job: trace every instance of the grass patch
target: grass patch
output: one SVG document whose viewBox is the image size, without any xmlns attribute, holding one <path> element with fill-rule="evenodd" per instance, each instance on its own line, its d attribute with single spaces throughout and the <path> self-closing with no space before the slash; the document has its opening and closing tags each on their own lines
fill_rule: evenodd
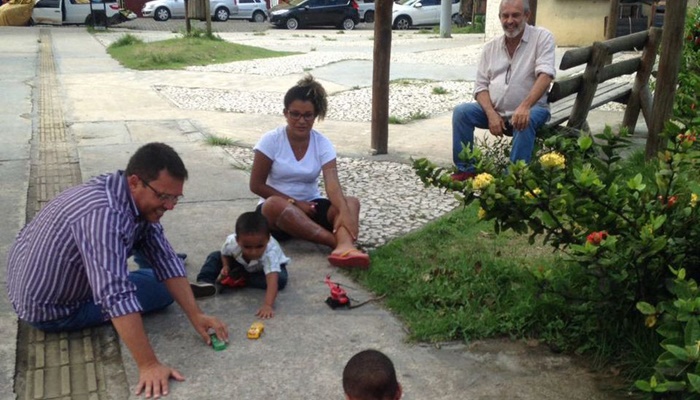
<svg viewBox="0 0 700 400">
<path fill-rule="evenodd" d="M 432 92 L 432 94 L 439 95 L 447 94 L 449 91 L 446 89 L 440 86 L 436 86 L 438 87 L 433 87 Z"/>
<path fill-rule="evenodd" d="M 421 111 L 417 111 L 409 114 L 408 121 L 419 120 L 428 119 L 430 115 Z"/>
<path fill-rule="evenodd" d="M 155 42 L 145 43 L 132 35 L 126 34 L 108 47 L 109 54 L 123 65 L 132 69 L 143 70 L 183 69 L 189 66 L 196 66 L 264 58 L 279 57 L 298 53 L 270 51 L 266 49 L 227 42 L 222 40 L 217 36 L 208 37 L 197 34 L 196 36 L 178 38 Z"/>
<path fill-rule="evenodd" d="M 131 34 L 125 34 L 117 39 L 115 42 L 110 45 L 110 48 L 115 48 L 135 45 L 139 45 L 144 44 L 143 40 Z"/>
<path fill-rule="evenodd" d="M 405 122 L 404 120 L 398 117 L 394 116 L 389 116 L 388 121 L 389 124 L 396 124 L 401 125 L 399 124 L 404 124 Z"/>
<path fill-rule="evenodd" d="M 213 146 L 230 146 L 234 144 L 235 142 L 231 138 L 225 137 L 221 137 L 214 135 L 206 137 L 206 143 Z"/>
<path fill-rule="evenodd" d="M 529 270 L 548 268 L 559 260 L 550 250 L 529 245 L 525 237 L 507 233 L 495 235 L 490 223 L 480 222 L 477 218 L 477 207 L 459 208 L 418 231 L 393 241 L 372 253 L 372 269 L 366 272 L 352 272 L 356 279 L 378 295 L 386 295 L 386 305 L 406 323 L 414 340 L 433 342 L 449 340 L 466 340 L 504 335 L 527 336 L 537 329 L 537 322 L 542 323 L 542 316 L 550 317 L 542 310 L 546 298 L 539 295 L 537 281 Z"/>
</svg>

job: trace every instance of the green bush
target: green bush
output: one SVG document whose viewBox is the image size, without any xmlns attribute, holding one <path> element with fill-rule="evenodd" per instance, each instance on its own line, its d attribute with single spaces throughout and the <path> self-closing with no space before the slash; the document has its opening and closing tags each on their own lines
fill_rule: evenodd
<svg viewBox="0 0 700 400">
<path fill-rule="evenodd" d="M 689 17 L 673 117 L 662 132 L 664 147 L 656 158 L 646 162 L 642 151 L 634 151 L 626 131 L 614 132 L 608 127 L 601 133 L 572 137 L 552 135 L 537 144 L 538 152 L 530 164 L 504 162 L 508 150 L 501 145 L 482 151 L 464 149 L 461 158 L 474 161 L 479 174 L 472 180 L 457 183 L 451 180 L 452 169 L 442 168 L 425 159 L 414 160 L 414 169 L 425 184 L 451 191 L 464 205 L 479 204 L 479 219 L 493 222 L 496 232 L 512 231 L 527 235 L 530 243 L 540 240 L 564 255 L 566 263 L 554 269 L 530 270 L 545 295 L 549 296 L 552 315 L 537 332 L 551 344 L 563 349 L 603 355 L 606 361 L 625 365 L 638 376 L 648 376 L 657 353 L 654 377 L 637 382 L 637 388 L 654 393 L 670 391 L 682 398 L 700 398 L 700 366 L 700 298 L 695 281 L 700 277 L 700 214 L 698 210 L 700 149 L 697 140 L 700 123 L 698 115 L 700 84 L 700 9 L 695 9 Z M 660 349 L 649 348 L 649 343 L 660 342 Z M 641 330 L 642 324 L 657 331 Z"/>
<path fill-rule="evenodd" d="M 639 301 L 655 302 L 667 294 L 662 284 L 668 275 L 667 265 L 680 265 L 692 271 L 700 258 L 700 251 L 695 244 L 700 237 L 699 215 L 695 206 L 697 199 L 697 164 L 700 157 L 696 149 L 694 132 L 685 133 L 677 125 L 670 125 L 666 134 L 670 137 L 670 146 L 655 163 L 639 165 L 639 157 L 624 161 L 619 154 L 630 146 L 625 131 L 615 134 L 609 129 L 595 136 L 584 135 L 577 139 L 553 137 L 543 143 L 549 150 L 528 166 L 522 162 L 510 166 L 504 175 L 500 166 L 482 156 L 479 150 L 464 153 L 465 159 L 474 158 L 481 173 L 471 181 L 453 182 L 449 175 L 450 171 L 437 167 L 425 159 L 415 160 L 414 167 L 424 183 L 454 191 L 465 205 L 477 201 L 481 207 L 480 218 L 494 222 L 496 232 L 511 230 L 528 235 L 531 244 L 539 237 L 568 256 L 570 273 L 555 281 L 552 277 L 540 276 L 543 285 L 567 300 L 569 315 L 561 317 L 573 334 L 567 339 L 568 347 L 582 351 L 598 348 L 601 331 L 599 314 L 616 321 L 628 321 L 617 325 L 621 329 L 635 319 L 635 304 Z M 625 332 L 605 330 L 605 335 L 622 338 Z"/>
<path fill-rule="evenodd" d="M 686 269 L 677 270 L 669 269 L 676 277 L 668 286 L 668 290 L 673 296 L 668 300 L 663 301 L 655 306 L 645 302 L 637 303 L 637 309 L 646 316 L 646 325 L 651 328 L 658 325 L 657 332 L 663 339 L 660 346 L 665 350 L 659 357 L 655 368 L 656 372 L 649 380 L 638 380 L 634 385 L 642 391 L 653 393 L 671 393 L 666 398 L 700 399 L 700 365 L 698 361 L 700 357 L 700 291 L 697 284 L 694 280 L 686 278 Z"/>
</svg>

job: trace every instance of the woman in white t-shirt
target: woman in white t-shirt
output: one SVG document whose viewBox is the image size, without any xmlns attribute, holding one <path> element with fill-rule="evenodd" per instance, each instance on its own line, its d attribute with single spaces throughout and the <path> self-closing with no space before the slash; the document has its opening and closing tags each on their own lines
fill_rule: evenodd
<svg viewBox="0 0 700 400">
<path fill-rule="evenodd" d="M 369 256 L 355 247 L 354 243 L 358 236 L 360 203 L 357 198 L 344 196 L 338 177 L 335 150 L 330 140 L 312 128 L 316 118 L 323 119 L 327 111 L 327 96 L 324 88 L 309 75 L 285 93 L 284 102 L 284 114 L 287 124 L 264 134 L 254 148 L 255 152 L 250 182 L 250 190 L 261 197 L 257 210 L 266 216 L 275 238 L 294 237 L 326 245 L 333 249 L 328 259 L 333 266 L 368 268 L 370 263 Z M 322 171 L 328 199 L 322 197 L 319 189 L 318 178 Z"/>
</svg>

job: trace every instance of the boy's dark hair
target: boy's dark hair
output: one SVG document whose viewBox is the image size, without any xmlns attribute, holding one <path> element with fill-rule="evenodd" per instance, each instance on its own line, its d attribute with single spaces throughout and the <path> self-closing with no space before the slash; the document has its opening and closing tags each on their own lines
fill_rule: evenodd
<svg viewBox="0 0 700 400">
<path fill-rule="evenodd" d="M 156 180 L 161 170 L 165 169 L 173 178 L 184 181 L 188 178 L 188 173 L 181 158 L 173 148 L 166 144 L 153 142 L 155 143 L 149 143 L 139 148 L 131 157 L 125 171 L 126 176 L 136 175 L 146 182 Z"/>
<path fill-rule="evenodd" d="M 399 390 L 399 385 L 397 380 L 394 366 L 391 360 L 380 351 L 369 349 L 358 353 L 351 358 L 346 365 L 343 372 L 343 387 L 346 394 L 353 399 L 362 400 L 394 400 Z"/>
<path fill-rule="evenodd" d="M 325 90 L 321 84 L 314 80 L 313 76 L 307 75 L 294 86 L 287 91 L 284 98 L 284 108 L 286 112 L 293 101 L 299 100 L 311 102 L 313 104 L 316 117 L 321 120 L 325 117 L 328 109 L 327 95 Z"/>
<path fill-rule="evenodd" d="M 260 212 L 245 212 L 238 217 L 235 227 L 235 232 L 237 236 L 248 234 L 263 234 L 269 236 L 270 234 L 269 226 L 266 218 Z"/>
</svg>

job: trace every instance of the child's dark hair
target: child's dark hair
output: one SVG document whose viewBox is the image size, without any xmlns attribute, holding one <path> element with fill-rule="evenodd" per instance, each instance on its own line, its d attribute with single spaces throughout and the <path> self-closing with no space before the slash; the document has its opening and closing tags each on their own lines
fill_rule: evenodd
<svg viewBox="0 0 700 400">
<path fill-rule="evenodd" d="M 269 225 L 266 218 L 260 212 L 245 212 L 238 217 L 235 227 L 235 232 L 237 236 L 248 234 L 259 234 L 270 235 Z"/>
<path fill-rule="evenodd" d="M 294 86 L 287 91 L 284 98 L 284 107 L 286 112 L 293 101 L 299 100 L 311 102 L 313 104 L 316 117 L 320 120 L 324 119 L 328 108 L 327 95 L 325 90 L 321 84 L 314 80 L 313 76 L 307 75 Z"/>
<path fill-rule="evenodd" d="M 350 398 L 360 400 L 394 400 L 399 392 L 399 385 L 396 377 L 396 373 L 392 361 L 380 351 L 369 349 L 358 353 L 351 358 L 346 365 L 343 372 L 343 387 L 345 392 Z"/>
</svg>

